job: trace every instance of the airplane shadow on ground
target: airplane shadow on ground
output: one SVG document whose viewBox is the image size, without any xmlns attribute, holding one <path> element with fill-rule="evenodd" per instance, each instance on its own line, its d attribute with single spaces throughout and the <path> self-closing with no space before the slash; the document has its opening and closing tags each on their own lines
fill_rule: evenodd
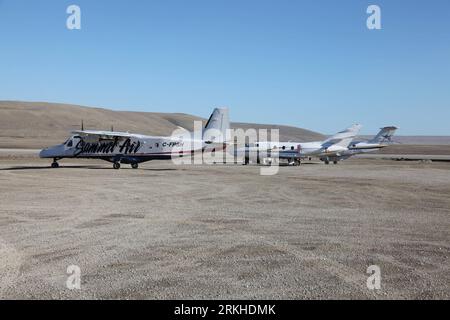
<svg viewBox="0 0 450 320">
<path fill-rule="evenodd" d="M 116 170 L 117 169 L 112 168 L 96 166 L 60 166 L 60 167 L 56 169 L 48 166 L 41 167 L 35 166 L 19 166 L 15 167 L 5 168 L 0 169 L 0 171 L 14 171 L 37 170 L 50 170 L 73 169 L 77 169 L 100 170 L 112 170 L 116 171 Z M 132 170 L 137 171 L 141 170 L 150 171 L 181 171 L 186 169 L 164 168 L 141 168 L 137 169 L 127 168 L 121 168 L 121 169 L 117 171 L 126 170 Z"/>
<path fill-rule="evenodd" d="M 110 167 L 90 165 L 60 165 L 60 168 L 52 168 L 49 166 L 18 166 L 6 168 L 1 168 L 0 171 L 16 171 L 37 170 L 51 170 L 76 169 L 101 170 L 112 170 L 116 171 L 116 169 Z M 134 169 L 127 167 L 123 167 L 117 171 L 120 171 L 124 170 L 145 171 L 163 172 L 167 171 L 185 171 L 189 169 L 183 168 L 142 168 Z M 323 163 L 317 162 L 304 162 L 299 167 L 311 165 L 320 165 Z M 279 168 L 280 167 L 293 167 L 286 164 L 280 164 Z"/>
<path fill-rule="evenodd" d="M 303 163 L 302 161 L 301 165 L 297 166 L 294 166 L 286 164 L 281 164 L 280 167 L 299 167 L 313 165 L 321 165 L 324 163 L 318 162 L 305 162 Z"/>
</svg>

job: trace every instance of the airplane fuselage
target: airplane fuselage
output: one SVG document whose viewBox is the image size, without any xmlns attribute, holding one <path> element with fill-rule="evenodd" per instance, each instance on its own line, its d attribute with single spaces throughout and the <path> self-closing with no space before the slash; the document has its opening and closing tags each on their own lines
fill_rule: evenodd
<svg viewBox="0 0 450 320">
<path fill-rule="evenodd" d="M 260 142 L 238 149 L 236 153 L 239 157 L 245 155 L 250 157 L 254 157 L 265 154 L 282 159 L 301 159 L 311 157 L 321 157 L 329 154 L 331 155 L 348 150 L 348 148 L 334 145 L 328 147 L 324 147 L 322 140 L 314 142 L 281 142 L 277 143 L 273 142 Z"/>
<path fill-rule="evenodd" d="M 74 131 L 71 136 L 65 143 L 44 149 L 40 153 L 40 157 L 53 159 L 52 167 L 58 167 L 58 160 L 66 158 L 79 158 L 100 159 L 114 163 L 114 168 L 119 169 L 121 163 L 131 164 L 132 168 L 137 168 L 139 163 L 154 160 L 164 160 L 177 158 L 202 152 L 208 151 L 214 153 L 225 148 L 230 126 L 228 108 L 215 108 L 204 128 L 199 121 L 200 128 L 196 129 L 194 122 L 194 131 L 190 132 L 180 127 L 169 136 L 150 136 L 125 132 L 85 130 L 82 124 L 82 131 Z"/>
<path fill-rule="evenodd" d="M 222 144 L 216 145 L 201 140 L 189 139 L 181 139 L 170 137 L 157 137 L 132 134 L 125 136 L 102 137 L 92 136 L 81 137 L 77 135 L 73 136 L 63 144 L 55 146 L 42 150 L 40 154 L 40 158 L 51 158 L 57 160 L 68 158 L 80 158 L 99 159 L 115 163 L 119 163 L 136 164 L 152 160 L 168 160 L 178 156 L 179 157 L 194 154 L 192 153 L 201 152 L 206 148 L 211 147 L 211 148 L 223 146 Z"/>
</svg>

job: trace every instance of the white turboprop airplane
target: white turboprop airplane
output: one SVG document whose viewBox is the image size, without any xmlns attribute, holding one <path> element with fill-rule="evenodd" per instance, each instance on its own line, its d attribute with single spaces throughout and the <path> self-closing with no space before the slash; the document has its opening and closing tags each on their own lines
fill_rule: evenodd
<svg viewBox="0 0 450 320">
<path fill-rule="evenodd" d="M 205 149 L 220 150 L 226 147 L 226 139 L 230 125 L 228 109 L 222 109 L 216 108 L 210 117 L 199 139 L 195 138 L 195 133 L 191 133 L 189 139 L 170 136 L 165 137 L 153 136 L 149 136 L 124 132 L 96 131 L 84 130 L 72 132 L 72 135 L 65 143 L 44 149 L 40 153 L 40 157 L 53 159 L 52 168 L 58 168 L 59 165 L 57 161 L 65 158 L 77 158 L 100 159 L 113 163 L 114 169 L 120 169 L 121 164 L 130 164 L 133 169 L 137 169 L 139 164 L 147 161 L 156 160 L 166 160 L 174 158 L 172 157 L 190 156 L 195 153 L 204 151 Z"/>
<path fill-rule="evenodd" d="M 323 141 L 309 142 L 304 143 L 302 142 L 259 142 L 247 145 L 243 148 L 241 148 L 236 151 L 236 155 L 244 157 L 245 164 L 249 163 L 250 158 L 257 159 L 258 164 L 260 161 L 259 153 L 264 154 L 269 158 L 272 156 L 288 160 L 290 164 L 300 165 L 302 159 L 310 157 L 318 157 L 324 160 L 327 164 L 335 157 L 340 156 L 340 153 L 348 150 L 349 145 L 359 132 L 362 126 L 358 124 L 355 124 L 347 129 L 338 133 L 331 137 Z"/>
</svg>

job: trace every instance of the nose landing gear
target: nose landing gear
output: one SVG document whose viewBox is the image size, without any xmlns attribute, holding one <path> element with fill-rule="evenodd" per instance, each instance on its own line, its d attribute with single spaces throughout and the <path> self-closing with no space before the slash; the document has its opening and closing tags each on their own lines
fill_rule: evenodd
<svg viewBox="0 0 450 320">
<path fill-rule="evenodd" d="M 113 168 L 117 170 L 120 169 L 121 165 L 120 166 L 120 162 L 114 162 L 113 167 Z"/>
<path fill-rule="evenodd" d="M 52 168 L 59 168 L 59 162 L 58 164 L 57 159 L 54 159 L 52 164 L 51 165 Z"/>
</svg>

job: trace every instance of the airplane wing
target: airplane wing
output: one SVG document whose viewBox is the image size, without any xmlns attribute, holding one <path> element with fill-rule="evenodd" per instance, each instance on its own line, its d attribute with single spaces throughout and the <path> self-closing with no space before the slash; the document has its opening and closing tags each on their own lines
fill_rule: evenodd
<svg viewBox="0 0 450 320">
<path fill-rule="evenodd" d="M 127 132 L 121 132 L 101 131 L 88 130 L 84 130 L 82 131 L 73 131 L 72 134 L 78 135 L 82 137 L 93 136 L 104 137 L 108 138 L 123 137 L 127 138 L 129 137 L 133 137 L 134 135 Z"/>
</svg>

